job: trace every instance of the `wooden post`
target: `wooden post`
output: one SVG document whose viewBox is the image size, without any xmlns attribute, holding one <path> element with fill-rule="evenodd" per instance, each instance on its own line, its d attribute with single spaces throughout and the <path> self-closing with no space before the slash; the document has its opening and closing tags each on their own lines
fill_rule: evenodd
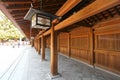
<svg viewBox="0 0 120 80">
<path fill-rule="evenodd" d="M 38 53 L 38 39 L 36 39 L 36 49 Z"/>
<path fill-rule="evenodd" d="M 40 50 L 41 48 L 40 47 L 41 43 L 40 45 L 41 42 L 39 37 L 38 42 L 38 54 L 40 54 Z"/>
<path fill-rule="evenodd" d="M 41 42 L 42 54 L 42 60 L 45 60 L 45 42 L 43 34 L 42 37 Z"/>
<path fill-rule="evenodd" d="M 35 40 L 34 38 L 34 47 L 36 50 L 36 45 Z"/>
<path fill-rule="evenodd" d="M 50 66 L 51 68 L 51 72 L 52 76 L 58 75 L 58 60 L 57 47 L 57 35 L 55 31 L 54 30 L 54 25 L 52 25 L 51 30 L 51 56 L 50 54 L 51 58 Z"/>
<path fill-rule="evenodd" d="M 34 39 L 31 39 L 31 46 L 34 47 Z"/>
<path fill-rule="evenodd" d="M 94 38 L 93 29 L 91 27 L 90 38 L 90 64 L 93 65 L 94 65 L 94 55 L 95 57 L 94 52 L 94 40 L 93 42 Z"/>
<path fill-rule="evenodd" d="M 72 34 L 68 33 L 68 56 L 70 59 L 71 55 L 71 35 Z"/>
</svg>

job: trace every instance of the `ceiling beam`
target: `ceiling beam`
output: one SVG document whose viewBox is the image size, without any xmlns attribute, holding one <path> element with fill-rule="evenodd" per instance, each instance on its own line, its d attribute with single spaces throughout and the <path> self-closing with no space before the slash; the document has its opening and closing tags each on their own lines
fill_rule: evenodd
<svg viewBox="0 0 120 80">
<path fill-rule="evenodd" d="M 6 8 L 11 11 L 16 10 L 27 10 L 31 7 L 27 7 L 19 8 L 16 7 L 12 8 Z"/>
<path fill-rule="evenodd" d="M 23 1 L 25 2 L 19 1 L 10 2 L 12 1 L 7 1 L 2 3 L 10 5 L 15 4 L 30 4 L 32 2 L 30 1 Z"/>
<path fill-rule="evenodd" d="M 24 16 L 16 16 L 12 18 L 18 19 L 16 18 L 24 18 Z"/>
<path fill-rule="evenodd" d="M 17 18 L 13 18 L 16 20 L 24 20 L 23 17 L 19 17 Z"/>
<path fill-rule="evenodd" d="M 57 16 L 63 16 L 64 15 L 74 7 L 83 0 L 74 0 L 70 1 L 72 0 L 67 0 L 64 4 L 56 13 Z M 52 22 L 55 23 L 59 21 L 57 19 Z M 46 34 L 50 33 L 50 31 L 49 29 L 46 33 L 48 33 Z M 41 36 L 40 34 L 39 38 Z"/>
<path fill-rule="evenodd" d="M 20 19 L 15 20 L 18 22 L 29 22 L 31 21 Z"/>
<path fill-rule="evenodd" d="M 15 10 L 29 10 L 31 8 L 29 7 L 15 7 L 11 8 L 7 8 L 7 9 L 12 11 Z M 34 8 L 39 8 L 39 6 L 34 6 Z"/>
<path fill-rule="evenodd" d="M 18 14 L 26 14 L 28 10 L 17 10 L 10 12 L 11 15 Z"/>
<path fill-rule="evenodd" d="M 31 0 L 34 2 L 32 3 L 39 2 L 39 0 Z"/>
<path fill-rule="evenodd" d="M 74 7 L 83 0 L 74 0 L 70 1 L 72 0 L 67 0 L 63 6 L 57 11 L 56 15 L 58 16 L 62 16 L 72 9 Z"/>
<path fill-rule="evenodd" d="M 44 9 L 45 12 L 49 11 L 48 12 L 50 11 L 51 12 L 59 9 L 57 8 L 59 7 L 56 7 L 51 9 L 47 8 L 49 9 Z"/>
<path fill-rule="evenodd" d="M 13 16 L 22 16 L 26 15 L 26 11 L 25 13 L 21 13 L 11 14 Z"/>
<path fill-rule="evenodd" d="M 26 34 L 21 30 L 20 26 L 19 26 L 11 15 L 5 7 L 1 4 L 0 3 L 0 8 L 3 12 L 13 23 L 16 27 L 16 29 L 17 27 L 24 36 Z"/>
<path fill-rule="evenodd" d="M 56 6 L 64 4 L 66 2 L 59 2 L 59 5 L 58 2 L 55 3 L 51 4 L 44 4 L 43 7 L 44 8 L 52 6 Z"/>
<path fill-rule="evenodd" d="M 74 7 L 83 0 L 74 0 L 70 1 L 72 0 L 67 0 L 63 6 L 57 11 L 55 15 L 59 16 L 63 16 L 64 15 Z M 56 23 L 57 21 L 58 20 L 54 20 L 53 23 Z"/>
<path fill-rule="evenodd" d="M 119 4 L 120 4 L 120 0 L 106 0 L 102 1 L 100 0 L 96 0 L 96 1 L 92 3 L 83 9 L 79 11 L 75 14 L 66 19 L 57 25 L 55 26 L 55 30 L 59 30 L 71 25 L 75 23 L 83 20 L 84 19 L 94 15 L 108 9 Z M 50 30 L 48 30 L 48 31 L 43 34 L 46 35 L 50 34 Z"/>
<path fill-rule="evenodd" d="M 13 16 L 14 18 L 19 17 L 24 17 L 24 15 L 17 15 Z"/>
</svg>

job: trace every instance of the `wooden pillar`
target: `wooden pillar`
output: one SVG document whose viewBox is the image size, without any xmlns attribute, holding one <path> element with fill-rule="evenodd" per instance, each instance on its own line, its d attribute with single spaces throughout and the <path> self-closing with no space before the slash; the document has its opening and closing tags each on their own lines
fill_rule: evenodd
<svg viewBox="0 0 120 80">
<path fill-rule="evenodd" d="M 58 75 L 58 60 L 57 47 L 57 34 L 54 30 L 54 25 L 52 25 L 51 30 L 51 56 L 50 54 L 51 58 L 50 66 L 51 68 L 51 72 L 52 76 Z"/>
<path fill-rule="evenodd" d="M 34 38 L 34 47 L 36 50 L 36 45 L 35 40 Z"/>
<path fill-rule="evenodd" d="M 31 46 L 34 47 L 34 39 L 31 39 Z"/>
<path fill-rule="evenodd" d="M 40 54 L 41 46 L 40 48 L 41 44 L 40 37 L 38 40 L 38 54 Z"/>
<path fill-rule="evenodd" d="M 36 51 L 38 51 L 38 39 L 36 39 Z"/>
<path fill-rule="evenodd" d="M 94 51 L 94 36 L 93 29 L 91 27 L 90 38 L 90 64 L 93 65 L 94 65 L 94 56 L 95 58 Z"/>
<path fill-rule="evenodd" d="M 35 48 L 37 52 L 37 40 L 35 38 Z"/>
<path fill-rule="evenodd" d="M 70 59 L 71 55 L 71 35 L 72 34 L 68 33 L 68 56 Z"/>
<path fill-rule="evenodd" d="M 57 36 L 57 51 L 60 52 L 60 36 Z"/>
<path fill-rule="evenodd" d="M 45 42 L 43 34 L 41 40 L 41 46 L 42 50 L 41 54 L 42 52 L 42 60 L 45 60 Z"/>
</svg>

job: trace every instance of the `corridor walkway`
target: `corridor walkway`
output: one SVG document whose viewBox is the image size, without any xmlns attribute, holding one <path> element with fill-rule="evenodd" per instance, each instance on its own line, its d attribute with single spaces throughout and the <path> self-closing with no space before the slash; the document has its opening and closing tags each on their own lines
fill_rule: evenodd
<svg viewBox="0 0 120 80">
<path fill-rule="evenodd" d="M 50 59 L 49 57 L 50 53 L 49 49 L 46 49 L 46 61 L 41 61 L 41 55 L 38 55 L 34 48 L 33 48 L 30 46 L 26 46 L 26 48 L 22 50 L 25 50 L 21 52 L 23 52 L 23 56 L 19 59 L 19 63 L 17 63 L 17 66 L 13 69 L 11 70 L 13 70 L 10 77 L 8 78 L 10 79 L 0 79 L 3 80 L 51 80 L 50 77 L 49 78 L 50 68 Z M 114 76 L 101 71 L 87 66 L 86 65 L 81 63 L 68 58 L 61 55 L 59 55 L 59 72 L 61 76 L 61 77 L 53 79 L 52 80 L 120 80 L 120 77 Z"/>
<path fill-rule="evenodd" d="M 59 72 L 61 76 L 61 77 L 54 79 L 52 80 L 120 80 L 120 78 L 106 73 L 96 69 L 86 66 L 86 65 L 68 58 L 63 56 L 59 55 Z M 47 61 L 43 61 L 39 60 L 41 59 L 41 56 L 36 53 L 35 49 L 34 49 L 30 47 L 27 48 L 27 49 L 29 53 L 28 56 L 28 60 L 26 66 L 25 72 L 23 73 L 25 74 L 22 80 L 50 80 L 49 76 L 48 75 L 50 72 L 50 62 L 49 53 L 50 55 L 49 51 L 50 53 L 49 49 L 46 49 L 46 57 Z"/>
</svg>

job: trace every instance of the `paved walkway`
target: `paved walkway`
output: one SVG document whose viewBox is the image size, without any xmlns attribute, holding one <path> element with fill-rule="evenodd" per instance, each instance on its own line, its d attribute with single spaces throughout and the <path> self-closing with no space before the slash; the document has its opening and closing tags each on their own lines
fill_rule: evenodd
<svg viewBox="0 0 120 80">
<path fill-rule="evenodd" d="M 46 49 L 46 57 L 47 61 L 41 61 L 41 55 L 38 55 L 34 48 L 32 48 L 29 46 L 28 46 L 24 49 L 23 53 L 24 53 L 21 59 L 17 65 L 17 66 L 14 70 L 10 78 L 5 80 L 51 80 L 50 77 L 48 75 L 50 72 L 50 61 L 49 54 L 50 56 L 49 49 Z M 87 66 L 86 65 L 81 63 L 68 58 L 61 55 L 59 55 L 59 72 L 61 76 L 61 77 L 53 79 L 52 80 L 120 80 L 120 77 L 114 76 L 101 71 Z M 6 79 L 1 79 L 4 80 Z"/>
</svg>

